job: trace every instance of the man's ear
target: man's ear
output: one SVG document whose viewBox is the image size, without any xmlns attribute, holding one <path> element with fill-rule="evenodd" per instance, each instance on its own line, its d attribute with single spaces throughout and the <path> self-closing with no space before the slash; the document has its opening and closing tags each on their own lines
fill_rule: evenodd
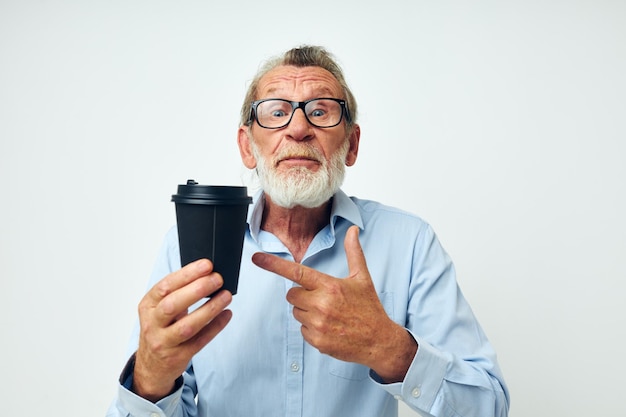
<svg viewBox="0 0 626 417">
<path fill-rule="evenodd" d="M 346 166 L 351 166 L 355 164 L 357 159 L 359 146 L 360 136 L 360 126 L 356 123 L 352 128 L 352 130 L 348 138 L 350 145 L 346 158 L 345 162 Z"/>
<path fill-rule="evenodd" d="M 241 125 L 238 130 L 238 145 L 243 164 L 250 169 L 254 169 L 257 164 L 253 154 L 250 141 L 252 140 L 250 137 L 249 132 L 250 126 Z"/>
</svg>

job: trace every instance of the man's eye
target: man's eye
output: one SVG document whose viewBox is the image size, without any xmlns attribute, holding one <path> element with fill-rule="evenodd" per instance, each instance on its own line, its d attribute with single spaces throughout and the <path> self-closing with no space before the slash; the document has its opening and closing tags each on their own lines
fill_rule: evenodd
<svg viewBox="0 0 626 417">
<path fill-rule="evenodd" d="M 286 113 L 284 111 L 280 110 L 275 110 L 271 112 L 272 117 L 282 117 L 286 116 Z"/>
<path fill-rule="evenodd" d="M 323 117 L 326 113 L 325 111 L 320 109 L 315 109 L 317 110 L 313 110 L 310 115 L 314 117 Z"/>
</svg>

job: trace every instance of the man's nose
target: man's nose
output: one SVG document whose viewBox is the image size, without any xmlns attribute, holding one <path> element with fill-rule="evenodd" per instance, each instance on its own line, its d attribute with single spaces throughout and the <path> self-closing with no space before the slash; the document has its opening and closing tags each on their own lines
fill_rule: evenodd
<svg viewBox="0 0 626 417">
<path fill-rule="evenodd" d="M 290 122 L 287 128 L 287 135 L 294 140 L 309 140 L 312 136 L 312 126 L 309 122 L 306 117 L 303 109 L 298 108 L 295 109 Z"/>
</svg>

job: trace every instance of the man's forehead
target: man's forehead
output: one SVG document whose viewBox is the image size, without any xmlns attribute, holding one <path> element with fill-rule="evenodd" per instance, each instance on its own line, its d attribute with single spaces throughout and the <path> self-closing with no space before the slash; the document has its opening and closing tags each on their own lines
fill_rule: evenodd
<svg viewBox="0 0 626 417">
<path fill-rule="evenodd" d="M 320 67 L 306 67 L 284 66 L 279 66 L 267 72 L 260 80 L 258 87 L 258 92 L 259 96 L 264 96 L 276 92 L 285 92 L 301 90 L 310 91 L 314 90 L 319 93 L 332 96 L 342 95 L 342 89 L 339 83 L 333 75 L 328 71 Z"/>
</svg>

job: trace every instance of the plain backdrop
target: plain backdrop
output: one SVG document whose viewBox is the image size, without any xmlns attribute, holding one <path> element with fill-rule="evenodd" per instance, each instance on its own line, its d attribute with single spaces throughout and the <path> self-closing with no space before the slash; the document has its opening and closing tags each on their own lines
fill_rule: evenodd
<svg viewBox="0 0 626 417">
<path fill-rule="evenodd" d="M 175 222 L 171 197 L 177 185 L 191 177 L 203 183 L 241 185 L 242 168 L 235 142 L 239 109 L 248 83 L 263 59 L 303 43 L 322 44 L 337 56 L 358 99 L 362 132 L 359 161 L 348 172 L 343 188 L 348 194 L 377 200 L 416 213 L 432 224 L 457 266 L 459 283 L 495 348 L 512 395 L 511 417 L 626 415 L 623 394 L 626 366 L 622 347 L 625 337 L 626 213 L 626 3 L 621 0 L 401 1 L 140 1 L 0 0 L 0 288 L 2 416 L 47 415 L 78 417 L 103 415 L 115 392 L 116 379 L 126 359 L 126 347 L 140 299 L 164 234 Z M 414 415 L 403 406 L 401 416 Z"/>
</svg>

